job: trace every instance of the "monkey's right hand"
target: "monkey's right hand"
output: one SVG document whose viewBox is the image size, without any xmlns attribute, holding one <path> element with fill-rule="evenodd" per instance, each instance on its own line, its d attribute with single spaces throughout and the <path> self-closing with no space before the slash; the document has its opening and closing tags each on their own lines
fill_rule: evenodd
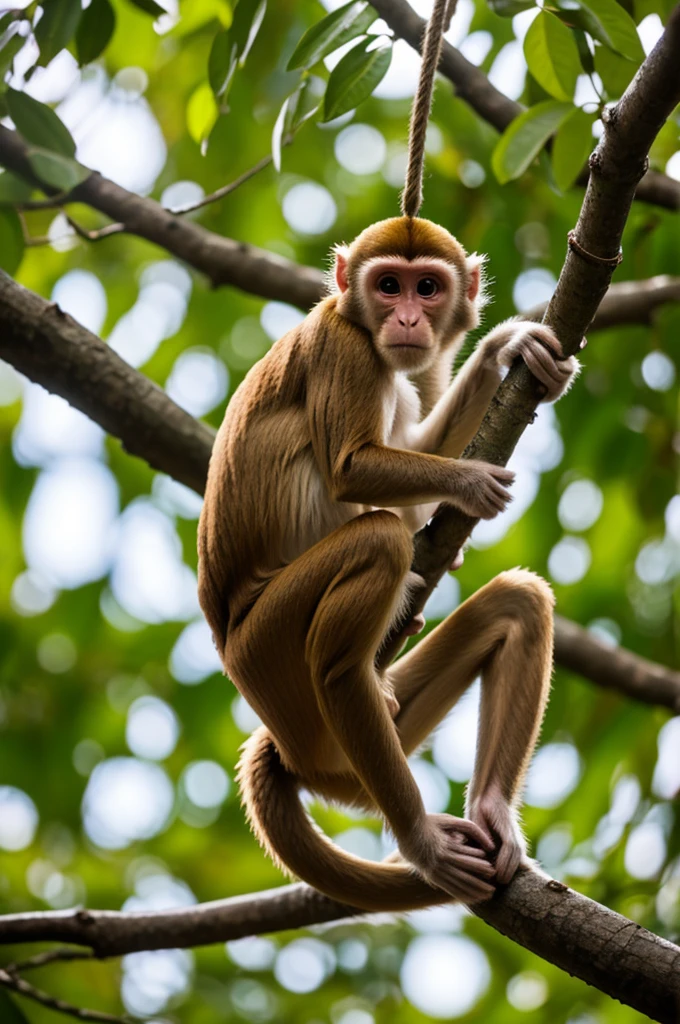
<svg viewBox="0 0 680 1024">
<path fill-rule="evenodd" d="M 472 821 L 445 814 L 428 814 L 419 830 L 418 851 L 401 848 L 403 852 L 430 884 L 446 892 L 454 898 L 467 904 L 484 901 L 494 894 L 495 867 L 486 857 L 495 850 L 494 843 L 487 832 Z"/>
<path fill-rule="evenodd" d="M 504 510 L 506 506 L 513 498 L 507 489 L 513 482 L 515 477 L 513 472 L 504 467 L 477 460 L 451 459 L 455 466 L 455 473 L 450 502 L 472 518 L 491 519 Z"/>
</svg>

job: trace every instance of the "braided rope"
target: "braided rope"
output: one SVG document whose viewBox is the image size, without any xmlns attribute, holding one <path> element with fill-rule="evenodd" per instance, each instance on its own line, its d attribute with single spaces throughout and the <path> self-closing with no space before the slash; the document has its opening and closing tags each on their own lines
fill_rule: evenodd
<svg viewBox="0 0 680 1024">
<path fill-rule="evenodd" d="M 435 0 L 433 11 L 425 32 L 422 50 L 422 62 L 418 88 L 413 101 L 409 130 L 409 149 L 405 185 L 401 198 L 401 207 L 403 215 L 409 217 L 416 217 L 423 202 L 422 187 L 424 164 L 426 132 L 431 108 L 435 77 L 441 54 L 444 33 L 448 25 L 447 10 L 450 0 Z M 453 2 L 449 14 L 456 7 Z"/>
</svg>

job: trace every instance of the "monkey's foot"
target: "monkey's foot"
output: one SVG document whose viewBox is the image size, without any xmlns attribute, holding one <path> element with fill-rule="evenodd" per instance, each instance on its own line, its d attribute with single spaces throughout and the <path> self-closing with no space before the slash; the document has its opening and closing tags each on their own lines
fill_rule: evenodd
<svg viewBox="0 0 680 1024">
<path fill-rule="evenodd" d="M 493 849 L 493 843 L 485 832 L 473 822 L 446 814 L 429 814 L 420 840 L 427 844 L 421 847 L 416 856 L 408 857 L 430 884 L 444 891 L 455 899 L 468 904 L 487 900 L 493 895 L 496 870 L 488 858 Z"/>
<path fill-rule="evenodd" d="M 502 795 L 499 787 L 495 782 L 480 796 L 473 799 L 467 809 L 468 817 L 496 841 L 495 845 L 497 850 L 495 861 L 497 881 L 502 884 L 508 884 L 522 863 L 528 863 L 526 845 L 513 810 Z"/>
</svg>

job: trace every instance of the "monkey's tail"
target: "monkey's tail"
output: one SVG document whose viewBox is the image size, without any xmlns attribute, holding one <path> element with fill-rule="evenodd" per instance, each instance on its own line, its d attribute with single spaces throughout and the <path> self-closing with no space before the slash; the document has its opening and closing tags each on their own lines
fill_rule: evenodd
<svg viewBox="0 0 680 1024">
<path fill-rule="evenodd" d="M 367 911 L 407 911 L 450 901 L 451 896 L 429 886 L 408 864 L 396 862 L 375 863 L 358 858 L 340 849 L 318 830 L 305 811 L 299 796 L 300 782 L 283 765 L 271 734 L 262 726 L 244 744 L 238 770 L 238 777 L 243 801 L 254 834 L 276 864 L 337 901 Z"/>
</svg>

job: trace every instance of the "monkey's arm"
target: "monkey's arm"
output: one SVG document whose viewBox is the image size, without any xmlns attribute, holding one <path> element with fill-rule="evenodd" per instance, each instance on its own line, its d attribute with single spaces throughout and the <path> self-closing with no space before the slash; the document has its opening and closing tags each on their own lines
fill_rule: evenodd
<svg viewBox="0 0 680 1024">
<path fill-rule="evenodd" d="M 546 390 L 544 401 L 554 401 L 566 391 L 580 367 L 574 357 L 564 360 L 560 343 L 552 331 L 540 324 L 511 320 L 497 326 L 479 344 L 428 416 L 411 430 L 406 443 L 416 451 L 436 453 L 441 456 L 458 457 L 478 430 L 505 369 L 517 358 L 521 357 Z"/>
</svg>

